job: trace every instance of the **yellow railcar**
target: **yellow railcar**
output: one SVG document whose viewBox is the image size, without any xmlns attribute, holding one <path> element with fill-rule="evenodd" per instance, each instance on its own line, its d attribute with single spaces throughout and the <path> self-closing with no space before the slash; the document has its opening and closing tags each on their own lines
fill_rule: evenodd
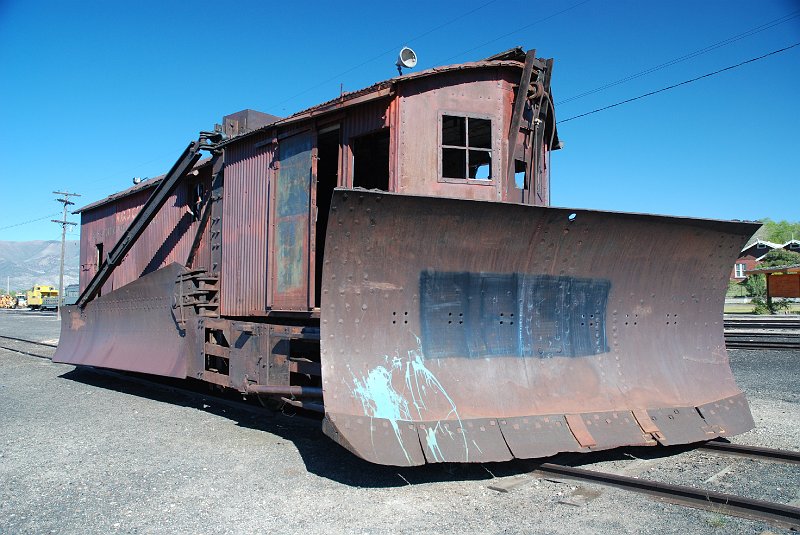
<svg viewBox="0 0 800 535">
<path fill-rule="evenodd" d="M 32 290 L 26 291 L 27 304 L 32 309 L 48 308 L 49 304 L 57 301 L 49 298 L 57 298 L 58 294 L 58 289 L 52 286 L 40 285 L 35 285 Z"/>
</svg>

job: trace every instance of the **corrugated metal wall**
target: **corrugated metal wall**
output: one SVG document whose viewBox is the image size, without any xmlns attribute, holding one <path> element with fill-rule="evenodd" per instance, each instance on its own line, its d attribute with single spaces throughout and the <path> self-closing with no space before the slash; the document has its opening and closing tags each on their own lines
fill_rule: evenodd
<svg viewBox="0 0 800 535">
<path fill-rule="evenodd" d="M 91 279 L 96 273 L 98 268 L 97 249 L 97 244 L 102 243 L 106 254 L 116 242 L 114 215 L 116 207 L 112 204 L 107 204 L 90 211 L 81 213 L 80 264 L 80 273 L 79 280 L 81 292 L 86 287 Z M 113 281 L 109 280 L 102 288 L 102 293 L 107 293 L 113 287 Z"/>
<path fill-rule="evenodd" d="M 107 293 L 133 281 L 142 276 L 174 262 L 185 264 L 199 224 L 189 210 L 187 203 L 189 196 L 189 182 L 184 179 L 166 202 L 103 287 L 102 293 Z M 82 291 L 97 271 L 97 244 L 102 242 L 104 255 L 108 254 L 152 193 L 153 189 L 149 188 L 82 213 L 81 222 L 81 264 L 80 285 Z M 206 228 L 196 255 L 195 267 L 208 267 L 210 260 L 207 232 Z M 200 171 L 199 179 L 205 186 L 208 193 L 210 182 L 210 168 L 205 168 Z"/>
<path fill-rule="evenodd" d="M 270 167 L 273 161 L 274 145 L 266 142 L 266 137 L 258 136 L 226 148 L 222 229 L 221 302 L 221 313 L 225 315 L 242 316 L 264 312 L 267 304 L 268 258 L 268 235 L 269 189 L 273 172 Z"/>
<path fill-rule="evenodd" d="M 185 182 L 179 185 L 136 242 L 122 263 L 114 272 L 114 283 L 116 288 L 135 280 L 144 274 L 152 272 L 173 262 L 185 263 L 193 235 L 189 236 L 192 217 L 187 208 L 187 186 Z M 150 192 L 144 192 L 118 200 L 116 218 L 117 236 L 121 236 L 147 200 Z"/>
</svg>

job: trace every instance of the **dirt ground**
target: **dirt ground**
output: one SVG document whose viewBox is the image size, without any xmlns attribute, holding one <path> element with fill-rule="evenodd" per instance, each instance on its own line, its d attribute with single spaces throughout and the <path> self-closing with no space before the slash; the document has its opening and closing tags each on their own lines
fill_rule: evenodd
<svg viewBox="0 0 800 535">
<path fill-rule="evenodd" d="M 323 436 L 316 420 L 283 414 L 267 414 L 213 398 L 0 350 L 0 533 L 387 533 L 599 533 L 710 534 L 784 532 L 764 524 L 668 504 L 622 490 L 532 477 L 528 461 L 471 465 L 432 465 L 412 469 L 375 466 L 361 461 Z M 800 504 L 799 468 L 695 452 L 665 454 L 657 449 L 636 449 L 587 457 L 585 467 L 729 492 L 785 503 Z M 737 350 L 729 352 L 733 370 L 750 403 L 758 428 L 736 438 L 735 442 L 797 450 L 800 443 L 800 371 L 797 352 Z M 0 314 L 0 334 L 46 340 L 58 337 L 58 324 L 52 316 Z M 497 485 L 514 487 L 507 493 L 491 489 Z"/>
</svg>

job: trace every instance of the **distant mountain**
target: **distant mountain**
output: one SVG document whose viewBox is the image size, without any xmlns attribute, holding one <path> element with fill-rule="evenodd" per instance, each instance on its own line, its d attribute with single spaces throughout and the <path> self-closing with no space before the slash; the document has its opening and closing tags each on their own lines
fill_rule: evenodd
<svg viewBox="0 0 800 535">
<path fill-rule="evenodd" d="M 0 241 L 0 287 L 5 291 L 7 287 L 7 281 L 12 291 L 29 289 L 36 284 L 58 287 L 61 249 L 61 241 L 40 241 Z M 79 242 L 75 240 L 66 240 L 64 267 L 64 286 L 77 283 L 79 275 Z"/>
</svg>

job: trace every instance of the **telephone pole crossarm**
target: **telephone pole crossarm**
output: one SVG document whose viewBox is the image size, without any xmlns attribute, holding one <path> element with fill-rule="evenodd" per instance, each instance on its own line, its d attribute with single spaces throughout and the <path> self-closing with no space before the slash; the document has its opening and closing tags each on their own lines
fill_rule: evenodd
<svg viewBox="0 0 800 535">
<path fill-rule="evenodd" d="M 76 193 L 72 193 L 64 191 L 53 191 L 54 194 L 62 196 L 55 200 L 63 204 L 63 218 L 60 220 L 50 220 L 62 226 L 61 255 L 60 263 L 59 286 L 57 312 L 57 316 L 60 320 L 61 308 L 63 306 L 64 298 L 63 280 L 64 268 L 65 248 L 66 230 L 68 226 L 75 226 L 76 223 L 67 220 L 67 210 L 69 205 L 76 204 L 69 200 L 70 197 L 81 197 Z"/>
</svg>

